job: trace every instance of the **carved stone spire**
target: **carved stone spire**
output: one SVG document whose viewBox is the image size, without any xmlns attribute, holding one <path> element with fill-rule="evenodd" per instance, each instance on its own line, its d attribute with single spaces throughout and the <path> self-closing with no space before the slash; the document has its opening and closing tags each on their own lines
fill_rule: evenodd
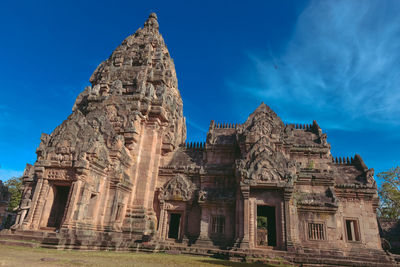
<svg viewBox="0 0 400 267">
<path fill-rule="evenodd" d="M 146 22 L 145 21 L 144 27 L 147 28 L 158 31 L 159 29 L 158 19 L 156 13 L 151 13 L 149 16 L 149 17 Z"/>
<path fill-rule="evenodd" d="M 108 59 L 100 64 L 91 76 L 90 80 L 94 91 L 100 91 L 101 95 L 114 94 L 132 94 L 141 93 L 152 99 L 161 97 L 165 92 L 168 87 L 180 99 L 174 63 L 172 59 L 161 35 L 158 31 L 159 27 L 156 14 L 152 12 L 142 28 L 137 30 L 136 33 L 126 38 L 115 50 Z"/>
<path fill-rule="evenodd" d="M 102 161 L 97 163 L 105 168 L 114 169 L 108 166 L 113 161 L 111 150 L 121 150 L 123 161 L 121 166 L 128 166 L 129 159 L 127 150 L 133 151 L 145 124 L 155 129 L 161 129 L 159 138 L 164 154 L 172 151 L 185 141 L 186 131 L 182 100 L 178 88 L 174 63 L 160 33 L 156 14 L 152 13 L 146 21 L 143 28 L 139 28 L 135 33 L 127 37 L 112 53 L 110 57 L 99 65 L 90 78 L 92 85 L 88 87 L 77 97 L 73 110 L 73 114 L 58 127 L 54 131 L 50 136 L 46 135 L 38 150 L 38 160 L 42 161 L 67 162 L 62 164 L 73 165 L 88 159 Z"/>
</svg>

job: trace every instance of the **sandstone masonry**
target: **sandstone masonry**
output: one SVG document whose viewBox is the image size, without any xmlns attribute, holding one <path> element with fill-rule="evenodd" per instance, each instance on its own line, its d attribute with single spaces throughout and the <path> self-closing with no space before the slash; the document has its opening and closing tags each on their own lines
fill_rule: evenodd
<svg viewBox="0 0 400 267">
<path fill-rule="evenodd" d="M 280 251 L 294 262 L 313 262 L 307 255 L 318 257 L 357 262 L 366 261 L 387 266 L 393 263 L 382 250 L 376 215 L 378 203 L 377 188 L 373 176 L 373 169 L 368 169 L 359 155 L 349 158 L 332 158 L 326 135 L 315 121 L 310 125 L 286 124 L 265 104 L 261 104 L 242 125 L 211 122 L 205 143 L 185 143 L 186 129 L 182 100 L 180 95 L 173 61 L 159 31 L 157 17 L 153 12 L 142 28 L 124 40 L 108 59 L 99 65 L 90 79 L 92 86 L 88 87 L 78 96 L 71 115 L 49 135 L 43 134 L 37 152 L 37 160 L 33 166 L 28 164 L 23 177 L 25 214 L 20 213 L 13 231 L 57 231 L 57 247 L 70 248 L 133 248 L 146 247 L 156 249 L 161 247 L 190 248 L 206 248 L 228 254 L 235 251 L 241 255 L 261 256 Z"/>
</svg>

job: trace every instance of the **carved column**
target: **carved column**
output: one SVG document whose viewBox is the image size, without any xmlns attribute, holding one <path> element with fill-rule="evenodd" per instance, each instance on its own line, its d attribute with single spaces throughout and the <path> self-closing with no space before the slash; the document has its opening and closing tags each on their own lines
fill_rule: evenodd
<svg viewBox="0 0 400 267">
<path fill-rule="evenodd" d="M 86 181 L 85 183 L 82 179 L 82 183 L 80 185 L 80 189 L 78 192 L 78 194 L 76 206 L 74 220 L 79 221 L 80 221 L 83 219 L 86 197 L 86 196 L 88 192 L 88 186 Z"/>
<path fill-rule="evenodd" d="M 292 196 L 293 192 L 293 188 L 285 188 L 284 193 L 284 203 L 285 225 L 286 249 L 289 251 L 294 251 L 294 245 L 292 239 L 291 223 L 290 210 L 290 200 Z"/>
<path fill-rule="evenodd" d="M 79 197 L 79 193 L 81 188 L 82 182 L 79 178 L 77 181 L 73 182 L 71 190 L 72 190 L 71 197 L 69 203 L 68 207 L 67 205 L 67 210 L 64 222 L 62 227 L 65 228 L 69 228 L 74 223 L 74 219 L 73 216 L 76 209 L 77 204 Z"/>
<path fill-rule="evenodd" d="M 235 229 L 235 246 L 239 246 L 240 242 L 240 240 L 243 236 L 243 200 L 241 196 L 240 190 L 238 190 L 236 196 L 236 200 L 235 219 L 236 224 Z"/>
<path fill-rule="evenodd" d="M 36 172 L 37 182 L 35 190 L 33 193 L 32 201 L 31 202 L 31 206 L 26 218 L 22 225 L 23 225 L 23 228 L 31 228 L 32 230 L 32 221 L 34 217 L 35 211 L 36 210 L 40 194 L 42 189 L 43 181 L 43 168 L 39 168 Z"/>
<path fill-rule="evenodd" d="M 32 220 L 32 222 L 30 228 L 33 229 L 39 229 L 40 225 L 40 220 L 42 215 L 43 209 L 43 207 L 46 201 L 46 197 L 48 193 L 49 188 L 49 184 L 47 179 L 43 178 L 42 186 L 40 192 L 36 206 Z"/>
<path fill-rule="evenodd" d="M 164 209 L 163 219 L 162 232 L 162 239 L 164 239 L 164 241 L 167 237 L 167 230 L 169 221 L 168 214 L 168 210 Z"/>
<path fill-rule="evenodd" d="M 201 213 L 200 230 L 200 234 L 197 243 L 203 245 L 208 245 L 212 244 L 211 240 L 209 236 L 209 212 L 207 212 L 207 206 L 205 203 L 201 203 L 200 205 L 201 209 Z"/>
<path fill-rule="evenodd" d="M 179 235 L 179 239 L 182 240 L 185 238 L 187 232 L 186 231 L 187 226 L 186 228 L 187 220 L 187 213 L 186 211 L 187 209 L 186 206 L 181 216 L 181 221 L 180 230 L 181 228 Z"/>
<path fill-rule="evenodd" d="M 164 201 L 160 202 L 160 218 L 158 228 L 158 235 L 159 239 L 164 240 L 163 236 L 164 232 L 163 230 L 164 228 L 165 214 L 164 205 Z"/>
<path fill-rule="evenodd" d="M 248 248 L 250 239 L 249 236 L 249 232 L 250 224 L 249 220 L 250 214 L 249 215 L 250 207 L 249 199 L 250 193 L 250 187 L 243 187 L 241 188 L 243 199 L 243 239 L 241 243 L 241 247 Z"/>
<path fill-rule="evenodd" d="M 255 211 L 254 198 L 253 200 L 249 199 L 248 207 L 249 211 L 249 247 L 251 248 L 255 246 L 255 242 L 256 230 L 255 231 L 256 225 Z"/>
</svg>

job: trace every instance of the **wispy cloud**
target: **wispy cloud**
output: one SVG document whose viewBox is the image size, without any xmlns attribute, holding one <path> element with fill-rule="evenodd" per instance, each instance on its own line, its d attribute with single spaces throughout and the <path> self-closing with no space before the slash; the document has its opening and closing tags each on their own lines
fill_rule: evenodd
<svg viewBox="0 0 400 267">
<path fill-rule="evenodd" d="M 231 87 L 243 90 L 257 98 L 280 107 L 278 112 L 289 120 L 299 120 L 302 116 L 298 111 L 306 112 L 324 122 L 325 126 L 336 128 L 358 129 L 380 125 L 400 126 L 400 15 L 400 1 L 354 1 L 341 0 L 337 1 L 312 1 L 299 17 L 292 37 L 282 53 L 276 54 L 271 53 L 266 57 L 251 52 L 249 56 L 257 75 L 252 77 L 252 85 L 249 80 L 231 82 Z"/>
<path fill-rule="evenodd" d="M 23 171 L 19 170 L 1 169 L 0 170 L 0 180 L 5 181 L 13 177 L 20 177 L 23 173 Z"/>
<path fill-rule="evenodd" d="M 194 122 L 186 118 L 186 123 L 190 126 L 196 129 L 197 130 L 202 131 L 200 132 L 207 133 L 208 131 L 208 130 Z"/>
</svg>

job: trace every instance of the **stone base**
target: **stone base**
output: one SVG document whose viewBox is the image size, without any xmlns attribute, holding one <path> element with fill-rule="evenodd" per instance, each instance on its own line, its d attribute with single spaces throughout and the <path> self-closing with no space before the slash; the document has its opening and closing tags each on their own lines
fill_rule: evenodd
<svg viewBox="0 0 400 267">
<path fill-rule="evenodd" d="M 188 246 L 188 244 L 162 241 L 139 242 L 131 241 L 139 237 L 132 234 L 113 232 L 106 233 L 88 230 L 62 229 L 60 233 L 40 231 L 9 230 L 0 232 L 0 244 L 10 240 L 14 240 L 11 245 L 18 245 L 25 246 L 34 239 L 39 246 L 47 248 L 70 249 L 97 250 L 108 250 L 154 252 L 164 252 L 168 253 L 171 251 L 179 253 L 196 255 L 211 256 L 235 261 L 246 262 L 260 262 L 268 264 L 277 264 L 272 262 L 278 258 L 287 265 L 318 266 L 379 266 L 384 267 L 399 266 L 396 261 L 396 257 L 379 250 L 369 250 L 365 249 L 354 253 L 341 251 L 304 249 L 304 253 L 266 249 L 254 248 L 243 248 L 242 245 L 247 243 L 242 243 L 240 248 L 224 249 L 220 249 L 212 245 L 211 239 L 198 239 L 195 244 Z"/>
<path fill-rule="evenodd" d="M 196 240 L 195 244 L 196 246 L 207 247 L 212 247 L 213 245 L 213 243 L 211 239 L 206 237 L 200 237 Z"/>
</svg>

